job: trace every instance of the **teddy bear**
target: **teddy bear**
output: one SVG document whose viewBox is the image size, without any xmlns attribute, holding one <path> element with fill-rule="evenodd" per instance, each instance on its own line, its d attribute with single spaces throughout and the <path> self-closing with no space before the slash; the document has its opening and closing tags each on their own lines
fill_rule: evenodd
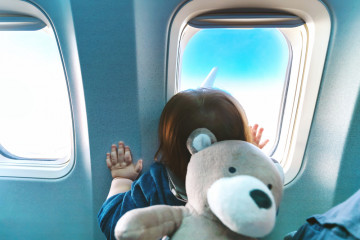
<svg viewBox="0 0 360 240">
<path fill-rule="evenodd" d="M 115 237 L 119 240 L 133 240 L 137 239 L 156 240 L 160 239 L 164 236 L 169 236 L 171 240 L 200 240 L 204 239 L 231 240 L 254 239 L 263 237 L 270 233 L 274 227 L 277 213 L 282 196 L 283 188 L 283 175 L 280 167 L 276 164 L 258 148 L 252 144 L 244 141 L 236 140 L 217 141 L 213 133 L 207 129 L 201 128 L 192 132 L 187 141 L 187 146 L 191 154 L 191 158 L 188 166 L 186 178 L 186 189 L 188 200 L 186 206 L 174 206 L 158 205 L 129 211 L 118 221 L 115 230 Z"/>
</svg>

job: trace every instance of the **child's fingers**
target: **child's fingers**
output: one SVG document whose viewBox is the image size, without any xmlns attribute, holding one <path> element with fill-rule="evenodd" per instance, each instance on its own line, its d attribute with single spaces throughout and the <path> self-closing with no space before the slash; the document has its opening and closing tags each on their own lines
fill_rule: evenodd
<svg viewBox="0 0 360 240">
<path fill-rule="evenodd" d="M 125 148 L 124 160 L 127 165 L 132 163 L 132 158 L 131 154 L 130 149 L 127 145 Z"/>
<path fill-rule="evenodd" d="M 110 159 L 110 153 L 106 153 L 106 163 L 108 168 L 111 168 L 112 165 Z"/>
<path fill-rule="evenodd" d="M 268 139 L 262 142 L 261 141 L 262 136 L 264 129 L 265 128 L 259 128 L 259 126 L 258 124 L 254 124 L 254 126 L 248 126 L 250 127 L 251 137 L 252 135 L 252 140 L 253 144 L 257 146 L 261 149 L 267 145 L 269 141 Z"/>
<path fill-rule="evenodd" d="M 140 159 L 140 161 L 139 159 L 135 167 L 135 171 L 138 173 L 140 173 L 141 169 L 142 171 L 143 164 L 143 160 Z"/>
<path fill-rule="evenodd" d="M 269 140 L 270 139 L 268 139 L 263 142 L 264 143 L 259 144 L 259 148 L 262 149 L 263 148 L 268 144 Z"/>
<path fill-rule="evenodd" d="M 262 128 L 260 128 L 256 136 L 256 140 L 259 141 L 261 140 L 264 129 Z"/>
<path fill-rule="evenodd" d="M 124 161 L 124 144 L 121 140 L 118 144 L 118 161 L 121 165 Z"/>
<path fill-rule="evenodd" d="M 114 143 L 111 147 L 111 151 L 110 155 L 111 163 L 115 165 L 117 162 L 117 151 L 116 146 Z"/>
</svg>

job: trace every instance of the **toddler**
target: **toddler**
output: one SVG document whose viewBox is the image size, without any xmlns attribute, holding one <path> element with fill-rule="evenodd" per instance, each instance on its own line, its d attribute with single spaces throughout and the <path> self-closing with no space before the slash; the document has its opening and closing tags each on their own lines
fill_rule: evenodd
<svg viewBox="0 0 360 240">
<path fill-rule="evenodd" d="M 228 94 L 219 90 L 202 88 L 202 89 L 183 91 L 173 96 L 163 109 L 160 119 L 158 131 L 159 147 L 155 155 L 155 161 L 151 166 L 148 172 L 144 173 L 140 178 L 136 179 L 142 169 L 142 160 L 138 160 L 135 166 L 132 162 L 131 149 L 122 142 L 111 146 L 111 152 L 106 154 L 106 162 L 113 178 L 108 196 L 98 215 L 99 224 L 107 239 L 115 239 L 113 234 L 115 226 L 119 218 L 129 210 L 160 204 L 177 206 L 186 204 L 185 178 L 190 155 L 186 146 L 187 139 L 191 132 L 198 128 L 207 128 L 215 135 L 218 141 L 227 140 L 240 140 L 251 142 L 260 148 L 264 147 L 269 141 L 260 142 L 263 130 L 256 125 L 249 127 L 246 115 L 238 101 Z"/>
</svg>

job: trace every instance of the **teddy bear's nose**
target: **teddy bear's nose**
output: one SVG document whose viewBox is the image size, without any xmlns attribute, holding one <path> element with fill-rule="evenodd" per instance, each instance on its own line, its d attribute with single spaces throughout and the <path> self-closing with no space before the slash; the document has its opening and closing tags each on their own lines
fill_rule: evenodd
<svg viewBox="0 0 360 240">
<path fill-rule="evenodd" d="M 250 193 L 251 198 L 252 198 L 259 208 L 269 209 L 272 205 L 271 199 L 270 199 L 266 193 L 261 190 L 257 189 L 253 190 Z"/>
</svg>

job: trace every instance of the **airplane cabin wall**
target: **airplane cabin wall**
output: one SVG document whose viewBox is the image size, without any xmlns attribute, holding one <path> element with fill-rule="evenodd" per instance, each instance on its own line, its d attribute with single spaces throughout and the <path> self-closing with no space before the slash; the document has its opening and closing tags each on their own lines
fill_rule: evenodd
<svg viewBox="0 0 360 240">
<path fill-rule="evenodd" d="M 166 60 L 168 32 L 172 17 L 183 1 L 179 0 L 159 0 L 155 1 L 141 0 L 121 0 L 90 1 L 72 0 L 70 4 L 75 30 L 85 98 L 91 159 L 86 159 L 89 155 L 78 156 L 76 166 L 69 176 L 58 180 L 61 184 L 55 189 L 45 181 L 34 181 L 0 179 L 0 196 L 8 196 L 0 198 L 0 206 L 8 208 L 0 217 L 0 227 L 9 225 L 5 219 L 23 226 L 31 222 L 32 229 L 28 234 L 28 239 L 38 239 L 39 231 L 44 231 L 42 236 L 48 236 L 54 228 L 49 221 L 65 226 L 62 232 L 53 232 L 54 239 L 92 239 L 105 239 L 98 226 L 96 215 L 107 195 L 112 180 L 105 162 L 105 153 L 109 151 L 112 144 L 122 139 L 131 147 L 134 159 L 144 158 L 145 171 L 152 163 L 157 144 L 157 125 L 160 113 L 166 101 Z M 280 239 L 284 234 L 297 229 L 312 214 L 324 212 L 332 206 L 346 199 L 359 188 L 360 178 L 359 164 L 360 146 L 359 136 L 360 108 L 359 100 L 360 73 L 358 69 L 360 65 L 360 14 L 360 1 L 324 0 L 324 4 L 328 7 L 332 23 L 330 42 L 314 117 L 301 170 L 296 179 L 286 186 L 276 228 L 266 239 Z M 55 4 L 65 0 L 34 0 L 54 19 L 63 10 Z M 55 197 L 42 196 L 44 190 Z M 85 165 L 91 160 L 91 173 Z M 29 217 L 16 217 L 23 212 Z M 7 234 L 16 230 L 6 229 Z M 60 201 L 59 207 L 52 206 Z M 29 221 L 33 215 L 35 221 Z"/>
</svg>

